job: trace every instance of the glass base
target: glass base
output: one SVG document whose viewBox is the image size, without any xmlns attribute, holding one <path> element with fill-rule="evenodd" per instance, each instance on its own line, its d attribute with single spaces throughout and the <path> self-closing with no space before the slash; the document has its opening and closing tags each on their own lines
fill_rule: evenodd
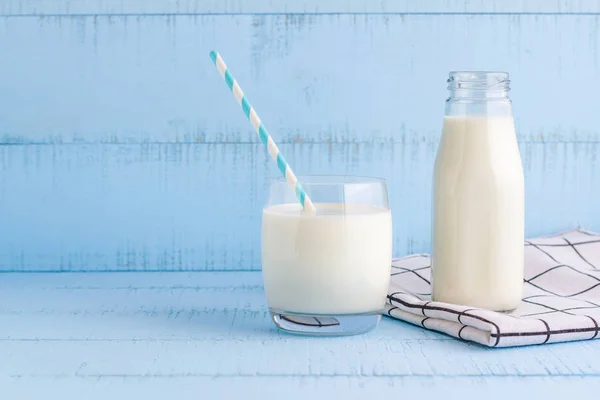
<svg viewBox="0 0 600 400">
<path fill-rule="evenodd" d="M 377 326 L 381 318 L 381 313 L 367 313 L 335 315 L 313 314 L 303 314 L 295 313 L 269 308 L 270 313 L 273 321 L 277 327 L 287 332 L 300 335 L 319 336 L 345 336 L 362 334 L 372 330 Z"/>
</svg>

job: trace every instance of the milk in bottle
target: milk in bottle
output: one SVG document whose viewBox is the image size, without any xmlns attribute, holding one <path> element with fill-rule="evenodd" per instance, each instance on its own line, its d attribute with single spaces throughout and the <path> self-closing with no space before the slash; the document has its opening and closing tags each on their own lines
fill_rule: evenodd
<svg viewBox="0 0 600 400">
<path fill-rule="evenodd" d="M 450 93 L 444 119 L 442 136 L 435 163 L 433 189 L 432 268 L 432 300 L 499 311 L 514 310 L 521 301 L 523 277 L 524 214 L 524 183 L 522 166 L 515 133 L 510 101 L 507 96 L 509 82 L 507 73 L 452 72 L 448 81 Z"/>
</svg>

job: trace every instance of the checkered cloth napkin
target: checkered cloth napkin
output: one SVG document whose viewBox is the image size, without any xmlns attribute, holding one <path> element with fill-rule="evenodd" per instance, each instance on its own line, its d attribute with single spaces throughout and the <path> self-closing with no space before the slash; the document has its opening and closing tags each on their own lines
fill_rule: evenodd
<svg viewBox="0 0 600 400">
<path fill-rule="evenodd" d="M 600 319 L 600 234 L 579 229 L 550 236 L 525 241 L 524 296 L 521 304 L 514 312 L 502 313 L 432 301 L 430 294 L 430 257 L 424 254 L 413 255 L 393 261 L 391 283 L 388 296 L 387 315 L 429 329 L 442 332 L 461 339 L 472 341 L 491 347 L 504 347 L 590 339 L 598 338 Z"/>
</svg>

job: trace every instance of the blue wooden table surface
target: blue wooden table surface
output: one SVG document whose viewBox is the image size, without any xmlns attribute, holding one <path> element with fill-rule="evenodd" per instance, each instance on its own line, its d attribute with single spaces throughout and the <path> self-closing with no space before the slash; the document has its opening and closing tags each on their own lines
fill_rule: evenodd
<svg viewBox="0 0 600 400">
<path fill-rule="evenodd" d="M 76 398 L 85 399 L 129 398 L 223 399 L 244 398 L 280 398 L 291 399 L 324 398 L 362 399 L 369 398 L 392 398 L 499 399 L 561 399 L 568 398 L 597 399 L 600 388 L 600 340 L 509 349 L 491 349 L 463 342 L 388 318 L 383 319 L 378 329 L 365 335 L 343 338 L 304 338 L 278 332 L 268 317 L 260 272 L 198 272 L 194 273 L 114 273 L 0 274 L 0 399 Z"/>
<path fill-rule="evenodd" d="M 266 313 L 260 271 L 260 213 L 265 200 L 267 179 L 279 173 L 207 58 L 210 50 L 220 51 L 296 172 L 374 175 L 388 179 L 394 226 L 394 255 L 429 251 L 431 175 L 442 122 L 448 70 L 504 70 L 510 72 L 516 127 L 526 179 L 526 231 L 530 237 L 579 226 L 600 232 L 600 0 L 385 1 L 248 0 L 0 0 L 0 399 L 76 398 L 81 399 L 132 398 L 358 398 L 385 396 L 397 398 L 598 398 L 600 387 L 600 341 L 511 349 L 486 349 L 384 318 L 378 330 L 363 336 L 328 339 L 292 337 L 276 331 Z"/>
</svg>

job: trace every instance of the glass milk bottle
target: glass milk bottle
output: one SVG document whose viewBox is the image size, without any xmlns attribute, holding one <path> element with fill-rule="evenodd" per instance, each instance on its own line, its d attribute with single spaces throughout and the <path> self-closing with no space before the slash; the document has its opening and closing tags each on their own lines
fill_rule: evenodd
<svg viewBox="0 0 600 400">
<path fill-rule="evenodd" d="M 508 95 L 510 81 L 507 72 L 451 72 L 448 81 L 449 96 L 447 100 L 441 140 L 435 163 L 433 188 L 432 265 L 432 297 L 434 301 L 458 304 L 498 311 L 514 310 L 522 299 L 524 249 L 524 182 L 522 166 L 515 133 L 510 101 Z"/>
</svg>

